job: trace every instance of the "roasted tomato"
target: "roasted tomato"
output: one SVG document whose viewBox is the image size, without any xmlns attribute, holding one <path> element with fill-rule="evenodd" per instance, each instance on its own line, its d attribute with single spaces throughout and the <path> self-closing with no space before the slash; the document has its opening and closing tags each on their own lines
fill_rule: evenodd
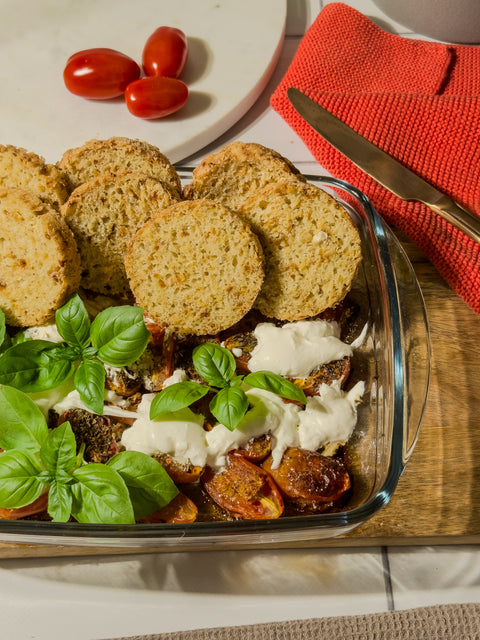
<svg viewBox="0 0 480 640">
<path fill-rule="evenodd" d="M 177 111 L 185 105 L 188 99 L 189 93 L 187 85 L 180 80 L 173 78 L 156 76 L 142 78 L 130 83 L 125 90 L 125 99 L 127 107 L 132 115 L 145 119 L 155 119 L 164 117 Z"/>
<path fill-rule="evenodd" d="M 38 514 L 43 512 L 47 509 L 48 497 L 48 493 L 44 493 L 31 504 L 20 508 L 12 509 L 8 509 L 0 508 L 0 519 L 15 520 Z"/>
<path fill-rule="evenodd" d="M 84 458 L 88 462 L 105 463 L 118 452 L 118 441 L 120 440 L 123 429 L 122 425 L 107 417 L 94 414 L 82 409 L 74 408 L 69 409 L 62 413 L 58 420 L 58 426 L 64 422 L 69 421 L 77 443 L 77 450 L 81 443 L 85 444 Z"/>
<path fill-rule="evenodd" d="M 277 487 L 268 473 L 250 462 L 240 452 L 232 451 L 228 453 L 228 464 L 224 470 L 215 472 L 208 467 L 201 478 L 204 488 L 213 500 L 222 507 L 238 517 L 248 520 L 271 519 L 280 517 L 284 509 L 283 499 Z"/>
<path fill-rule="evenodd" d="M 142 64 L 144 72 L 148 76 L 165 76 L 173 78 L 179 77 L 185 65 L 188 55 L 188 44 L 186 36 L 180 29 L 166 26 L 161 26 L 154 31 L 147 41 L 144 47 L 142 57 Z"/>
<path fill-rule="evenodd" d="M 190 464 L 182 464 L 167 454 L 163 454 L 161 455 L 154 456 L 157 461 L 161 464 L 175 484 L 184 484 L 193 483 L 198 481 L 203 470 L 203 467 Z"/>
<path fill-rule="evenodd" d="M 146 517 L 141 519 L 139 522 L 144 523 L 174 523 L 185 524 L 193 522 L 196 520 L 198 512 L 196 505 L 184 494 L 180 492 L 170 503 L 161 509 Z"/>
<path fill-rule="evenodd" d="M 350 477 L 343 462 L 335 458 L 324 456 L 316 452 L 295 447 L 290 447 L 285 452 L 280 463 L 276 468 L 272 468 L 272 457 L 270 456 L 263 462 L 262 466 L 273 478 L 285 498 L 293 501 L 300 505 L 311 505 L 317 503 L 335 502 L 340 499 L 351 486 Z"/>
<path fill-rule="evenodd" d="M 266 434 L 249 440 L 244 447 L 237 450 L 240 453 L 250 461 L 256 463 L 263 461 L 271 453 L 272 447 L 272 438 L 271 434 Z"/>
<path fill-rule="evenodd" d="M 68 59 L 63 74 L 64 82 L 67 89 L 75 95 L 91 99 L 109 99 L 122 95 L 129 84 L 140 77 L 141 70 L 138 64 L 131 58 L 118 51 L 107 48 L 94 48 L 76 52 Z"/>
</svg>

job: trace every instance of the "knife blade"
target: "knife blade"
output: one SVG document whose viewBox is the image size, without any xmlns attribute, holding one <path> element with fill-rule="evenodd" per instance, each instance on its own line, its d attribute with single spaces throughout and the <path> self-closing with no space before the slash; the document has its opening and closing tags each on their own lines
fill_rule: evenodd
<svg viewBox="0 0 480 640">
<path fill-rule="evenodd" d="M 421 202 L 476 242 L 480 243 L 480 218 L 465 209 L 431 185 L 355 131 L 334 115 L 294 87 L 290 87 L 286 92 L 292 105 L 299 114 L 309 125 L 335 148 L 349 159 L 359 168 L 392 193 L 403 200 Z"/>
</svg>

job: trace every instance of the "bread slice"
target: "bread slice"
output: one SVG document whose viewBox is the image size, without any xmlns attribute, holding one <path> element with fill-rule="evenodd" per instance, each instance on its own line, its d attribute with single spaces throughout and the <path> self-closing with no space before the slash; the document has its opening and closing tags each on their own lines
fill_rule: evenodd
<svg viewBox="0 0 480 640">
<path fill-rule="evenodd" d="M 55 312 L 78 287 L 80 282 L 80 261 L 73 235 L 61 216 L 49 203 L 30 191 L 18 189 L 5 190 L 0 189 L 0 307 L 5 313 L 7 325 L 27 327 L 44 323 L 52 318 Z"/>
<path fill-rule="evenodd" d="M 47 163 L 43 157 L 19 147 L 11 145 L 0 145 L 0 189 L 20 188 L 29 190 L 48 200 L 58 209 L 68 197 L 67 179 L 63 172 L 53 165 Z"/>
<path fill-rule="evenodd" d="M 301 183 L 297 181 L 284 181 L 268 185 L 259 191 L 243 204 L 239 211 L 261 240 L 266 262 L 266 277 L 261 291 L 254 306 L 268 317 L 291 321 L 314 316 L 341 300 L 349 290 L 361 259 L 361 244 L 358 231 L 347 211 L 328 194 L 314 185 Z"/>
<path fill-rule="evenodd" d="M 162 181 L 168 185 L 176 195 L 181 196 L 181 183 L 180 178 L 176 170 L 165 155 L 155 146 L 141 140 L 122 137 L 113 137 L 106 140 L 91 140 L 79 147 L 67 150 L 57 164 L 68 176 L 70 191 L 87 181 L 102 173 L 139 172 Z"/>
<path fill-rule="evenodd" d="M 204 199 L 184 201 L 174 205 L 154 217 L 134 235 L 128 251 L 125 264 L 131 287 L 138 303 L 156 323 L 174 332 L 185 335 L 214 334 L 229 327 L 242 318 L 250 309 L 261 288 L 264 276 L 262 251 L 258 239 L 247 224 L 235 213 L 218 203 Z"/>
<path fill-rule="evenodd" d="M 275 151 L 256 143 L 246 143 L 237 140 L 214 154 L 208 156 L 193 170 L 191 183 L 185 186 L 183 195 L 185 199 L 209 198 L 217 201 L 235 210 L 246 199 L 254 192 L 267 184 L 294 177 L 305 183 L 305 179 L 291 162 Z"/>
<path fill-rule="evenodd" d="M 112 295 L 118 295 L 130 292 L 124 266 L 124 259 L 130 239 L 138 229 L 143 226 L 154 214 L 178 201 L 167 185 L 142 173 L 127 172 L 116 174 L 101 174 L 76 188 L 62 208 L 62 213 L 75 238 L 80 253 L 82 266 L 82 287 L 95 292 Z"/>
</svg>

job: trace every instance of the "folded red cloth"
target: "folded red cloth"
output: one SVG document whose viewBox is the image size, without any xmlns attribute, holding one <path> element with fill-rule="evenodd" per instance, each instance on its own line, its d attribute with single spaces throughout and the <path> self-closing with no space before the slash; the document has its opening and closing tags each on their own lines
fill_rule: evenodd
<svg viewBox="0 0 480 640">
<path fill-rule="evenodd" d="M 480 47 L 458 46 L 410 39 L 386 32 L 356 10 L 342 3 L 332 3 L 325 7 L 305 35 L 287 72 L 271 98 L 271 105 L 302 138 L 318 162 L 334 176 L 353 184 L 368 196 L 377 210 L 389 224 L 400 229 L 422 249 L 450 285 L 476 313 L 480 313 L 480 246 L 423 205 L 400 200 L 362 172 L 314 131 L 291 106 L 285 91 L 292 86 L 298 88 L 342 120 L 351 127 L 437 188 L 474 213 L 480 216 Z"/>
</svg>

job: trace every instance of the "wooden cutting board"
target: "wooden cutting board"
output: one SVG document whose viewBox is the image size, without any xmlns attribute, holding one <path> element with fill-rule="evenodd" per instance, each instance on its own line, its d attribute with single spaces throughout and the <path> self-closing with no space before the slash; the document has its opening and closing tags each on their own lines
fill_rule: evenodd
<svg viewBox="0 0 480 640">
<path fill-rule="evenodd" d="M 431 385 L 424 418 L 417 445 L 392 499 L 375 517 L 349 534 L 332 540 L 302 543 L 301 547 L 315 547 L 438 544 L 465 544 L 480 543 L 480 365 L 478 342 L 480 337 L 480 316 L 474 313 L 446 284 L 421 252 L 409 242 L 401 240 L 413 264 L 424 294 L 431 333 L 432 355 Z M 0 544 L 0 557 L 34 557 L 131 553 L 137 550 L 37 545 Z M 146 548 L 140 552 L 162 551 L 161 549 Z M 268 545 L 277 548 L 291 545 Z"/>
</svg>

